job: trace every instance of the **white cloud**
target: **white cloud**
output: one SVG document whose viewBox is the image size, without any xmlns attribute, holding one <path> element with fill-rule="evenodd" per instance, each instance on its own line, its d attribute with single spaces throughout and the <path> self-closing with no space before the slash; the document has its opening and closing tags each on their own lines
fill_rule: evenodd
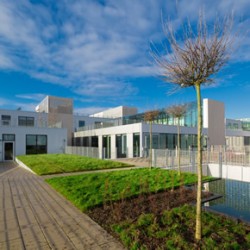
<svg viewBox="0 0 250 250">
<path fill-rule="evenodd" d="M 21 108 L 21 110 L 30 111 L 35 111 L 35 107 L 37 106 L 37 103 L 32 103 L 34 102 L 30 103 L 31 102 L 27 103 L 16 101 L 10 103 L 10 99 L 0 98 L 0 108 L 3 109 L 11 109 L 15 110 L 16 109 Z"/>
<path fill-rule="evenodd" d="M 34 100 L 39 102 L 43 100 L 44 99 L 46 95 L 45 94 L 37 93 L 35 94 L 20 94 L 15 96 L 18 98 L 29 100 Z"/>
<path fill-rule="evenodd" d="M 197 10 L 203 8 L 208 19 L 214 17 L 217 13 L 228 14 L 231 10 L 235 11 L 237 18 L 243 20 L 241 24 L 244 30 L 250 23 L 245 20 L 250 6 L 249 1 L 240 0 L 236 2 L 234 0 L 212 1 L 181 1 L 147 0 L 143 1 L 110 0 L 103 3 L 96 1 L 82 1 L 72 0 L 69 5 L 68 0 L 54 1 L 41 1 L 37 3 L 25 0 L 1 0 L 0 5 L 0 69 L 8 69 L 23 72 L 43 81 L 65 86 L 77 93 L 87 96 L 104 96 L 111 99 L 115 97 L 132 95 L 138 92 L 137 88 L 131 83 L 127 83 L 129 78 L 144 77 L 155 75 L 156 69 L 150 62 L 149 49 L 149 41 L 159 42 L 163 37 L 161 22 L 162 15 L 163 19 L 171 17 L 176 25 L 184 18 L 195 19 L 198 14 Z M 244 60 L 250 60 L 248 42 L 244 42 L 244 50 L 240 50 Z"/>
</svg>

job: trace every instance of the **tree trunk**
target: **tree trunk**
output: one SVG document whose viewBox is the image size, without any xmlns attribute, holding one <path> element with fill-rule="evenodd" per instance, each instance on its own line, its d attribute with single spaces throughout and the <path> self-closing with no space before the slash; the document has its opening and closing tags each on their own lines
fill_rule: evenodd
<svg viewBox="0 0 250 250">
<path fill-rule="evenodd" d="M 150 145 L 149 160 L 149 166 L 151 170 L 152 167 L 152 121 L 150 121 Z"/>
<path fill-rule="evenodd" d="M 178 161 L 178 172 L 179 176 L 181 174 L 180 159 L 180 119 L 178 116 L 178 122 L 177 120 L 178 124 L 177 141 L 177 147 Z"/>
<path fill-rule="evenodd" d="M 196 84 L 195 87 L 197 99 L 197 173 L 198 177 L 197 190 L 197 195 L 196 214 L 196 228 L 195 237 L 197 241 L 201 240 L 201 232 L 202 228 L 201 221 L 201 202 L 202 182 L 202 114 L 201 101 L 200 84 Z"/>
</svg>

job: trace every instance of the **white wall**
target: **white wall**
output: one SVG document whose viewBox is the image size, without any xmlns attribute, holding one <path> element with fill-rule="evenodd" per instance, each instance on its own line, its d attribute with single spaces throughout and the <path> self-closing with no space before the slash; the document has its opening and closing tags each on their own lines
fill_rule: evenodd
<svg viewBox="0 0 250 250">
<path fill-rule="evenodd" d="M 92 130 L 75 132 L 74 135 L 76 137 L 93 136 L 97 136 L 99 137 L 98 141 L 99 147 L 99 153 L 102 149 L 102 140 L 99 138 L 105 135 L 110 135 L 111 137 L 111 158 L 114 159 L 116 155 L 116 152 L 115 135 L 126 134 L 127 136 L 127 141 L 128 157 L 131 158 L 133 157 L 133 133 L 141 133 L 142 129 L 142 124 L 140 123 L 136 123 L 138 124 L 133 124 L 118 126 L 110 127 L 106 128 L 94 129 Z M 141 146 L 140 144 L 141 148 L 140 152 L 142 152 L 142 144 Z"/>
<path fill-rule="evenodd" d="M 91 117 L 95 117 L 112 118 L 118 118 L 123 117 L 129 115 L 133 115 L 137 113 L 137 108 L 133 107 L 122 106 L 118 106 L 118 107 L 113 108 L 91 115 Z"/>
<path fill-rule="evenodd" d="M 220 176 L 220 173 L 219 164 L 209 164 L 208 166 L 210 174 L 214 177 L 218 177 L 241 181 L 250 182 L 250 167 L 248 166 L 244 166 L 226 165 L 222 165 L 222 176 Z"/>
<path fill-rule="evenodd" d="M 111 135 L 111 156 L 113 159 L 115 155 L 114 151 L 115 143 L 115 135 L 126 134 L 127 136 L 127 141 L 128 157 L 131 158 L 133 157 L 133 134 L 135 133 L 139 133 L 142 135 L 143 132 L 149 132 L 150 128 L 150 125 L 145 123 L 137 123 L 135 124 L 130 124 L 126 125 L 116 126 L 105 128 L 95 129 L 84 131 L 75 132 L 73 137 L 79 137 L 98 136 L 99 138 L 99 150 L 101 151 L 102 146 L 102 142 L 100 141 L 100 137 L 104 135 Z M 152 131 L 153 129 L 153 133 L 177 133 L 177 126 L 171 126 L 159 124 L 153 124 Z M 197 132 L 197 128 L 191 127 L 183 127 L 185 126 L 181 127 L 181 133 L 184 134 L 196 134 Z M 143 138 L 141 138 L 140 145 L 140 154 L 142 154 L 143 148 L 143 143 L 142 145 Z M 207 129 L 203 129 L 203 134 L 206 134 Z"/>
<path fill-rule="evenodd" d="M 47 135 L 47 152 L 50 153 L 63 153 L 64 149 L 64 148 L 67 144 L 67 129 L 49 128 L 44 128 L 22 127 L 11 127 L 3 126 L 5 127 L 1 127 L 0 134 L 0 138 L 2 138 L 2 134 L 15 134 L 14 150 L 14 154 L 15 156 L 19 155 L 23 155 L 26 154 L 26 135 Z M 4 160 L 3 159 L 3 141 L 1 141 L 0 144 L 0 161 Z"/>
<path fill-rule="evenodd" d="M 1 119 L 1 115 L 7 115 L 11 116 L 10 126 L 14 127 L 17 126 L 18 126 L 18 118 L 19 116 L 34 117 L 34 127 L 47 127 L 48 125 L 48 114 L 44 113 L 40 113 L 29 111 L 11 110 L 6 110 L 0 109 L 0 121 Z M 2 126 L 2 122 L 0 125 L 1 129 L 9 126 Z"/>
</svg>

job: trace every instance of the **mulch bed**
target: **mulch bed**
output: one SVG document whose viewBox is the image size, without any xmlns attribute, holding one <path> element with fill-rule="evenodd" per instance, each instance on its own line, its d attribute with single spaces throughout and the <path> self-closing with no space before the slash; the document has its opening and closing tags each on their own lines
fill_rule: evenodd
<svg viewBox="0 0 250 250">
<path fill-rule="evenodd" d="M 111 225 L 116 224 L 123 221 L 127 219 L 135 220 L 142 214 L 150 213 L 154 213 L 156 215 L 161 215 L 164 210 L 168 210 L 185 204 L 195 202 L 196 198 L 196 190 L 181 187 L 181 188 L 174 190 L 167 190 L 159 193 L 141 194 L 138 197 L 126 199 L 115 202 L 109 202 L 100 207 L 97 207 L 87 212 L 90 217 L 109 232 L 114 235 L 111 229 Z M 212 194 L 208 192 L 203 193 L 203 198 L 206 198 L 212 196 Z"/>
</svg>

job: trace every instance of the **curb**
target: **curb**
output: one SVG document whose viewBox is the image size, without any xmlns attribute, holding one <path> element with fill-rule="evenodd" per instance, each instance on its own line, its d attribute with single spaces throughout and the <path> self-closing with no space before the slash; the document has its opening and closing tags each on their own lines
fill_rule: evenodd
<svg viewBox="0 0 250 250">
<path fill-rule="evenodd" d="M 33 171 L 26 165 L 21 161 L 15 157 L 15 161 L 19 166 L 32 173 L 35 175 L 38 175 Z"/>
</svg>

